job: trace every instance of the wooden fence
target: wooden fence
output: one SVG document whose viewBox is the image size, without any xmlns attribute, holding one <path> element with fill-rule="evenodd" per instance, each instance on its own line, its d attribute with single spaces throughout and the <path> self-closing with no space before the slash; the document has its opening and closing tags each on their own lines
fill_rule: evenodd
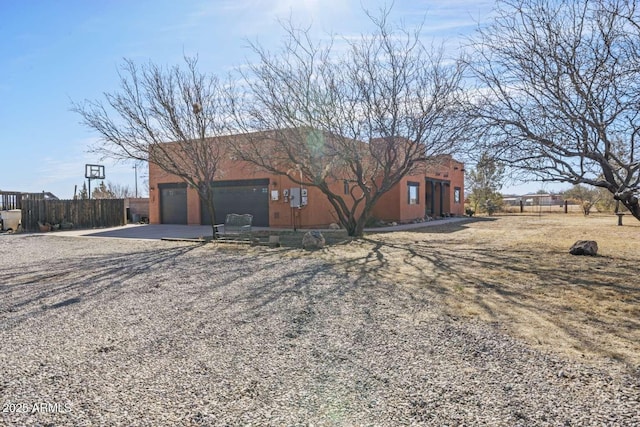
<svg viewBox="0 0 640 427">
<path fill-rule="evenodd" d="M 74 228 L 94 228 L 120 226 L 125 224 L 125 208 L 123 199 L 62 200 L 52 200 L 23 198 L 22 203 L 22 226 L 25 231 L 39 231 L 38 222 L 54 224 L 72 224 Z"/>
<path fill-rule="evenodd" d="M 21 205 L 22 193 L 16 192 L 0 192 L 0 210 L 7 210 L 20 209 Z"/>
</svg>

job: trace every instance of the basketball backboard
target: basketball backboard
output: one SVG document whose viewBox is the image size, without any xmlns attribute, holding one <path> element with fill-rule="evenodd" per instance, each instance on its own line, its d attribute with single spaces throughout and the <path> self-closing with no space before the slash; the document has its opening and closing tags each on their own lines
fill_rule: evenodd
<svg viewBox="0 0 640 427">
<path fill-rule="evenodd" d="M 105 179 L 105 167 L 102 165 L 86 164 L 85 167 L 85 178 L 92 179 Z"/>
</svg>

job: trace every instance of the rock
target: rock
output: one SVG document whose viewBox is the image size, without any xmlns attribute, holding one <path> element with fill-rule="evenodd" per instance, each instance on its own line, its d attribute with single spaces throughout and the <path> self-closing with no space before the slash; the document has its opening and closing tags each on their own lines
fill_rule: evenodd
<svg viewBox="0 0 640 427">
<path fill-rule="evenodd" d="M 276 247 L 280 247 L 280 236 L 278 235 L 270 235 L 269 238 L 269 245 L 272 246 Z"/>
<path fill-rule="evenodd" d="M 396 226 L 399 224 L 396 222 L 391 222 L 391 226 Z"/>
<path fill-rule="evenodd" d="M 319 249 L 324 247 L 325 243 L 325 239 L 320 231 L 311 231 L 306 233 L 303 237 L 302 244 L 303 249 Z"/>
<path fill-rule="evenodd" d="M 332 223 L 329 225 L 329 229 L 334 230 L 339 230 L 340 228 L 340 226 L 336 223 Z"/>
<path fill-rule="evenodd" d="M 570 254 L 575 255 L 586 255 L 593 256 L 597 255 L 598 246 L 596 241 L 576 241 L 572 246 L 569 251 Z"/>
<path fill-rule="evenodd" d="M 65 222 L 63 221 L 60 225 L 60 229 L 64 230 L 68 230 L 73 228 L 73 223 L 69 222 Z"/>
</svg>

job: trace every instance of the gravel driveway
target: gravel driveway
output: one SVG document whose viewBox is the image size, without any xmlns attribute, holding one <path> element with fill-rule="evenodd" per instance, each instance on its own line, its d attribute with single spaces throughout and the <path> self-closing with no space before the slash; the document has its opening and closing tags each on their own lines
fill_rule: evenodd
<svg viewBox="0 0 640 427">
<path fill-rule="evenodd" d="M 435 302 L 405 290 L 399 283 L 378 283 L 364 276 L 349 275 L 311 254 L 259 248 L 220 250 L 210 245 L 154 241 L 16 235 L 0 237 L 0 425 L 257 425 L 337 425 L 341 426 L 464 425 L 520 426 L 599 425 L 640 426 L 640 376 L 614 363 L 596 367 L 537 352 L 505 335 L 498 326 L 445 317 Z"/>
</svg>

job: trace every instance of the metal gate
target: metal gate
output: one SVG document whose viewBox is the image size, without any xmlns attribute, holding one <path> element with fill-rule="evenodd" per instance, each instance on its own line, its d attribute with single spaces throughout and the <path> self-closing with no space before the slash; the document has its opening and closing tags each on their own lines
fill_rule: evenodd
<svg viewBox="0 0 640 427">
<path fill-rule="evenodd" d="M 187 184 L 159 184 L 161 213 L 160 222 L 163 224 L 187 224 Z"/>
<path fill-rule="evenodd" d="M 269 227 L 269 179 L 255 179 L 253 180 L 217 181 L 213 182 L 214 204 L 215 210 L 216 224 L 221 224 L 225 222 L 226 215 L 230 213 L 243 214 L 249 214 L 253 215 L 253 226 Z M 201 224 L 211 225 L 211 220 L 205 202 L 201 200 Z"/>
</svg>

